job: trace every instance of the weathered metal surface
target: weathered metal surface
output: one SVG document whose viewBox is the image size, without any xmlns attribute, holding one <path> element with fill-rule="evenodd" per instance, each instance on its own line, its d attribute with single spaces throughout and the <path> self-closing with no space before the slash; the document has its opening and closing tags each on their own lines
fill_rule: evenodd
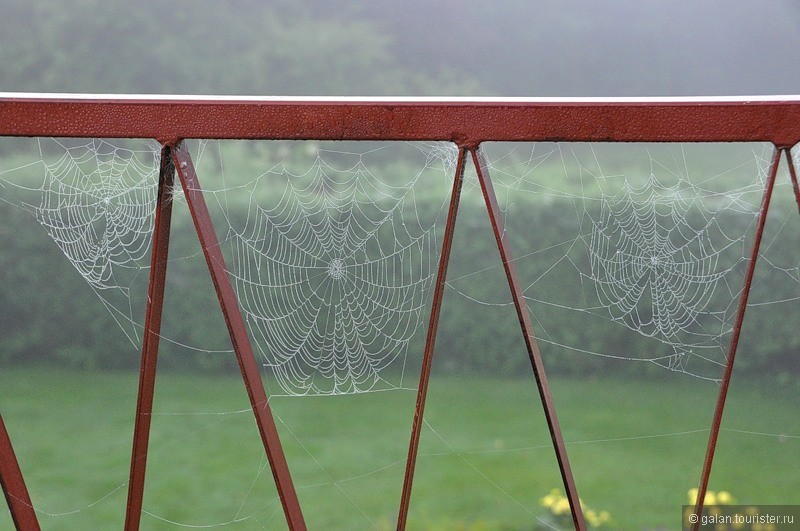
<svg viewBox="0 0 800 531">
<path fill-rule="evenodd" d="M 441 307 L 446 284 L 446 276 L 449 263 L 459 204 L 467 155 L 467 149 L 461 148 L 459 150 L 446 225 L 439 262 L 433 299 L 422 364 L 405 473 L 397 526 L 397 530 L 403 530 L 406 526 L 417 456 L 430 376 Z"/>
<path fill-rule="evenodd" d="M 125 525 L 126 531 L 134 531 L 139 529 L 142 507 L 155 382 L 168 258 L 172 207 L 173 201 L 169 195 L 174 187 L 174 166 L 170 147 L 164 147 L 161 152 L 158 192 L 154 223 L 150 273 L 143 339 L 142 355 L 129 480 Z"/>
<path fill-rule="evenodd" d="M 490 100 L 294 98 L 159 97 L 39 96 L 20 94 L 0 94 L 0 136 L 37 136 L 155 138 L 167 144 L 188 138 L 251 139 L 382 140 L 450 140 L 462 145 L 475 146 L 484 141 L 588 141 L 643 142 L 767 141 L 783 148 L 800 142 L 800 98 L 689 98 L 621 100 L 611 99 L 506 99 Z"/>
<path fill-rule="evenodd" d="M 282 447 L 266 393 L 233 287 L 230 282 L 224 260 L 209 212 L 189 153 L 184 143 L 179 143 L 173 151 L 174 162 L 183 187 L 184 193 L 220 304 L 259 431 L 268 459 L 289 528 L 298 531 L 305 530 L 306 526 Z"/>
<path fill-rule="evenodd" d="M 710 433 L 695 506 L 695 514 L 702 514 L 702 510 L 706 493 L 714 455 L 717 444 L 721 422 L 734 364 L 735 357 L 741 332 L 748 300 L 770 203 L 781 155 L 782 149 L 775 149 L 759 212 L 755 235 L 740 297 L 723 374 L 711 426 Z M 693 526 L 693 530 L 698 530 L 699 520 Z"/>
<path fill-rule="evenodd" d="M 558 464 L 572 513 L 573 523 L 576 529 L 585 530 L 586 526 L 575 483 L 548 382 L 536 340 L 527 305 L 514 261 L 504 222 L 489 175 L 486 162 L 479 149 L 472 152 L 475 166 L 506 275 L 539 392 L 550 434 L 554 447 Z"/>
<path fill-rule="evenodd" d="M 1 415 L 0 416 L 0 483 L 7 502 L 13 522 L 18 530 L 31 531 L 38 531 L 40 527 L 9 436 Z"/>
</svg>

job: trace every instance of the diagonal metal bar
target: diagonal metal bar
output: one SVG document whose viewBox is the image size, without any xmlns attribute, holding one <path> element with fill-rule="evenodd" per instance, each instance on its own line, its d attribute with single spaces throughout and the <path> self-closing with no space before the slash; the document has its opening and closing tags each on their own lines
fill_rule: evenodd
<svg viewBox="0 0 800 531">
<path fill-rule="evenodd" d="M 788 147 L 785 150 L 787 164 L 788 166 L 794 194 L 796 202 L 798 206 L 798 210 L 800 211 L 800 185 L 798 184 L 798 180 L 795 167 L 792 158 L 791 151 Z"/>
<path fill-rule="evenodd" d="M 0 484 L 5 495 L 13 522 L 18 530 L 33 531 L 38 531 L 40 527 L 18 462 L 12 446 L 11 441 L 1 415 L 0 416 Z"/>
<path fill-rule="evenodd" d="M 445 288 L 445 284 L 462 187 L 464 170 L 466 159 L 466 149 L 460 147 L 457 162 L 443 242 L 438 268 L 422 365 L 407 460 L 397 526 L 397 530 L 402 530 L 406 527 L 413 481 L 429 381 L 441 307 Z"/>
<path fill-rule="evenodd" d="M 215 288 L 229 333 L 268 459 L 289 528 L 293 530 L 305 530 L 306 526 L 262 381 L 235 293 L 228 277 L 224 260 L 209 212 L 189 153 L 184 143 L 180 142 L 173 151 L 174 162 L 183 187 L 186 199 Z"/>
<path fill-rule="evenodd" d="M 695 506 L 695 514 L 699 516 L 702 512 L 714 455 L 717 443 L 723 412 L 730 383 L 734 362 L 742 327 L 759 251 L 778 168 L 782 149 L 776 149 L 773 157 L 759 211 L 755 236 L 742 289 L 727 356 L 727 360 L 724 370 L 713 417 L 710 433 Z M 698 530 L 699 521 L 693 525 L 693 530 Z"/>
<path fill-rule="evenodd" d="M 138 394 L 129 480 L 125 525 L 126 531 L 136 531 L 139 527 L 142 508 L 149 438 L 161 326 L 162 311 L 167 269 L 172 206 L 173 201 L 169 195 L 173 188 L 175 171 L 170 147 L 164 146 L 161 151 L 161 155 L 157 199 L 154 223 L 150 273 L 144 330 Z"/>
<path fill-rule="evenodd" d="M 572 512 L 573 523 L 576 529 L 586 529 L 584 518 L 568 457 L 544 367 L 535 337 L 527 306 L 514 262 L 504 223 L 489 174 L 485 158 L 478 147 L 472 150 L 473 161 L 476 169 L 505 271 L 531 363 L 557 459 L 560 471 Z"/>
</svg>

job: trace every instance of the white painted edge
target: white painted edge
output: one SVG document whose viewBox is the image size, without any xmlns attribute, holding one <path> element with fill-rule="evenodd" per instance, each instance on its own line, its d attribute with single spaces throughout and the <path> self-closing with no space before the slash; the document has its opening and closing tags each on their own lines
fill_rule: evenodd
<svg viewBox="0 0 800 531">
<path fill-rule="evenodd" d="M 143 94 L 108 94 L 0 92 L 0 101 L 4 100 L 77 101 L 131 101 L 184 102 L 191 101 L 214 102 L 247 102 L 258 103 L 263 102 L 286 103 L 416 103 L 467 104 L 471 103 L 490 104 L 530 104 L 567 103 L 590 104 L 615 103 L 744 103 L 778 102 L 791 103 L 800 103 L 800 95 L 705 96 L 655 97 L 472 97 L 417 97 L 333 96 L 239 96 Z"/>
</svg>

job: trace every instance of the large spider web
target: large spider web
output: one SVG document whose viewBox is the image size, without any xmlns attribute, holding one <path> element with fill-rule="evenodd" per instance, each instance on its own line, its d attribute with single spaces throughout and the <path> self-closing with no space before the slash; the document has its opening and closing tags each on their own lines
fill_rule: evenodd
<svg viewBox="0 0 800 531">
<path fill-rule="evenodd" d="M 311 165 L 302 174 L 294 173 L 281 163 L 246 186 L 247 214 L 240 225 L 231 216 L 230 241 L 233 249 L 231 271 L 246 320 L 267 368 L 275 375 L 282 390 L 291 394 L 326 394 L 355 393 L 401 385 L 406 353 L 419 327 L 436 267 L 436 223 L 439 213 L 418 212 L 414 188 L 423 172 L 418 170 L 398 178 L 379 177 L 364 162 L 372 153 L 319 152 Z M 444 148 L 423 146 L 427 167 L 447 160 L 436 154 Z M 398 360 L 401 366 L 388 378 L 383 372 Z M 279 197 L 270 205 L 270 195 Z"/>
<path fill-rule="evenodd" d="M 697 154 L 702 148 L 677 145 L 626 146 L 537 144 L 511 146 L 489 143 L 483 151 L 512 235 L 518 235 L 514 242 L 517 265 L 527 282 L 525 292 L 540 340 L 563 352 L 618 360 L 643 361 L 698 377 L 715 380 L 720 377 L 758 209 L 771 156 L 770 146 L 739 148 L 737 157 L 730 158 L 730 152 Z M 603 346 L 603 337 L 562 333 L 564 319 L 575 323 L 574 329 L 602 330 L 603 336 L 613 337 L 615 323 L 634 333 L 626 350 Z M 464 273 L 449 281 L 450 286 L 469 299 L 488 305 L 508 305 L 468 287 L 482 271 Z M 551 230 L 531 230 L 529 213 L 537 209 L 557 216 L 543 220 Z M 791 198 L 788 179 L 778 176 L 784 199 Z M 766 259 L 763 268 L 780 267 Z M 597 328 L 597 321 L 611 322 Z"/>
<path fill-rule="evenodd" d="M 719 327 L 710 330 L 697 326 L 699 316 L 709 310 L 709 304 L 719 282 L 734 269 L 738 261 L 726 261 L 721 257 L 733 247 L 741 247 L 741 237 L 729 239 L 718 225 L 716 218 L 701 216 L 699 226 L 692 226 L 691 208 L 696 207 L 700 213 L 705 213 L 697 203 L 696 189 L 686 186 L 663 187 L 652 173 L 641 187 L 634 187 L 627 181 L 618 195 L 602 198 L 600 218 L 593 221 L 588 249 L 591 277 L 595 284 L 600 302 L 607 310 L 612 319 L 645 336 L 656 338 L 673 346 L 679 351 L 671 362 L 679 366 L 682 352 L 688 347 L 704 345 L 719 334 Z"/>
</svg>

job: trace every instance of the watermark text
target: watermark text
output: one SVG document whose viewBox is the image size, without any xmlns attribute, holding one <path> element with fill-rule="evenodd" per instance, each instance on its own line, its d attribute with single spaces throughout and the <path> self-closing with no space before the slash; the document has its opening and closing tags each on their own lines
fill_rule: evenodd
<svg viewBox="0 0 800 531">
<path fill-rule="evenodd" d="M 682 530 L 688 530 L 696 528 L 718 531 L 734 530 L 749 531 L 779 531 L 800 529 L 800 505 L 751 505 L 716 505 L 704 506 L 702 514 L 696 514 L 693 506 L 683 505 Z"/>
</svg>

